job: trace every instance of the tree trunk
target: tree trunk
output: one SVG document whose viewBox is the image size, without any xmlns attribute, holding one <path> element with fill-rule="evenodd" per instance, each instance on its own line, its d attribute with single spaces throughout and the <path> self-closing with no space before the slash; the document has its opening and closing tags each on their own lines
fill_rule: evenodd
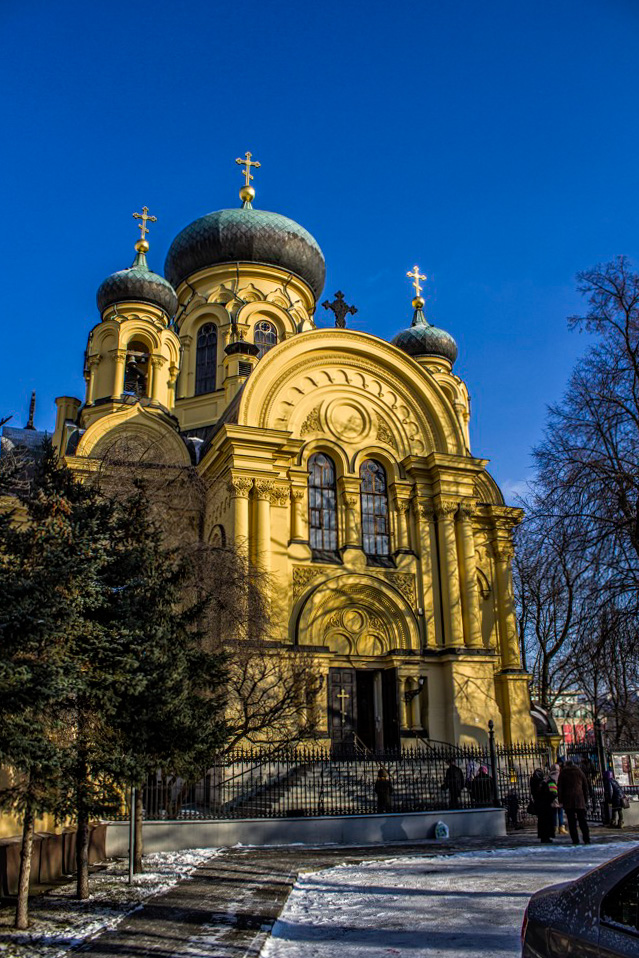
<svg viewBox="0 0 639 958">
<path fill-rule="evenodd" d="M 76 896 L 78 899 L 85 900 L 89 898 L 89 878 L 88 861 L 89 839 L 89 822 L 86 804 L 78 808 L 77 819 L 76 850 L 77 885 Z"/>
<path fill-rule="evenodd" d="M 17 903 L 15 922 L 15 928 L 22 930 L 27 929 L 29 924 L 28 918 L 29 888 L 33 845 L 35 817 L 31 799 L 27 797 L 27 802 L 24 813 L 23 822 L 23 829 Z"/>
<path fill-rule="evenodd" d="M 78 737 L 79 741 L 76 792 L 77 833 L 76 838 L 76 858 L 77 882 L 76 897 L 81 900 L 89 899 L 89 885 L 88 852 L 89 848 L 88 767 L 87 754 L 84 736 L 86 723 L 85 715 L 80 708 L 78 714 Z"/>
<path fill-rule="evenodd" d="M 135 791 L 135 800 L 133 813 L 135 817 L 134 861 L 134 874 L 141 874 L 143 870 L 142 857 L 143 859 L 143 796 L 142 789 L 138 786 Z"/>
</svg>

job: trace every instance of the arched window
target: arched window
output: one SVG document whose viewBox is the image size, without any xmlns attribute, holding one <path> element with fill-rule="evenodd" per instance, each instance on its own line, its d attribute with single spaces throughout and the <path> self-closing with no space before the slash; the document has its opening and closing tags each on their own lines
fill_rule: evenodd
<svg viewBox="0 0 639 958">
<path fill-rule="evenodd" d="M 140 397 L 147 397 L 148 390 L 149 350 L 144 343 L 137 341 L 131 341 L 127 346 L 125 365 L 124 386 L 123 390 L 124 394 Z"/>
<path fill-rule="evenodd" d="M 195 394 L 198 395 L 214 391 L 216 387 L 217 357 L 217 326 L 213 323 L 207 323 L 199 329 L 197 337 Z"/>
<path fill-rule="evenodd" d="M 258 359 L 260 358 L 270 349 L 277 344 L 278 340 L 276 327 L 270 322 L 262 319 L 255 324 L 254 335 L 254 343 L 259 349 Z"/>
<path fill-rule="evenodd" d="M 316 557 L 332 558 L 338 549 L 336 476 L 334 464 L 330 458 L 322 453 L 312 455 L 309 461 L 309 523 L 310 545 Z"/>
<path fill-rule="evenodd" d="M 388 505 L 387 484 L 385 470 L 380 463 L 370 459 L 363 462 L 360 469 L 361 487 L 361 505 L 363 550 L 366 555 L 372 557 L 388 557 L 390 553 L 390 543 L 388 519 Z"/>
</svg>

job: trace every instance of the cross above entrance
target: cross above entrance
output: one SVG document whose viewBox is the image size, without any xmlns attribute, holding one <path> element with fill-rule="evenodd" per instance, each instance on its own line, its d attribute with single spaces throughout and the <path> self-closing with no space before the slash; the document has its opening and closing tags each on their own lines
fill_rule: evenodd
<svg viewBox="0 0 639 958">
<path fill-rule="evenodd" d="M 337 696 L 341 703 L 341 707 L 340 714 L 342 726 L 344 724 L 347 714 L 345 706 L 345 703 L 350 697 L 343 688 L 342 690 Z"/>
</svg>

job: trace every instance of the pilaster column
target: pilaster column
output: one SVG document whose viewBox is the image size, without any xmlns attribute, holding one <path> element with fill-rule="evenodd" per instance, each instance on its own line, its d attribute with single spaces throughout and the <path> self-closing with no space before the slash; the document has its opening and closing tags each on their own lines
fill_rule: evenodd
<svg viewBox="0 0 639 958">
<path fill-rule="evenodd" d="M 408 522 L 408 516 L 410 509 L 410 500 L 396 496 L 395 501 L 397 537 L 396 548 L 407 552 L 410 548 L 410 544 Z"/>
<path fill-rule="evenodd" d="M 93 404 L 95 397 L 95 386 L 96 370 L 101 360 L 101 356 L 98 353 L 87 357 L 87 381 L 86 404 L 91 405 Z"/>
<path fill-rule="evenodd" d="M 180 373 L 177 386 L 177 398 L 180 399 L 188 396 L 190 355 L 190 349 L 193 339 L 191 335 L 185 335 L 179 338 L 182 346 L 182 352 L 180 366 Z"/>
<path fill-rule="evenodd" d="M 303 488 L 297 487 L 292 487 L 290 492 L 291 498 L 291 541 L 307 541 L 306 530 L 307 532 L 304 512 L 304 504 L 306 492 Z"/>
<path fill-rule="evenodd" d="M 417 689 L 413 689 L 412 691 L 417 693 L 413 695 L 410 703 L 411 723 L 411 728 L 416 732 L 422 730 L 421 713 L 421 690 L 418 680 L 412 680 L 417 683 Z"/>
<path fill-rule="evenodd" d="M 405 730 L 409 728 L 409 717 L 406 700 L 406 693 L 409 680 L 400 676 L 399 679 L 399 701 L 400 723 L 400 731 Z"/>
<path fill-rule="evenodd" d="M 348 547 L 357 548 L 361 546 L 360 536 L 358 534 L 358 527 L 356 510 L 360 497 L 348 489 L 342 492 L 342 499 L 344 504 L 346 520 L 345 524 L 344 547 Z"/>
<path fill-rule="evenodd" d="M 124 390 L 124 382 L 126 355 L 126 349 L 114 349 L 109 352 L 113 358 L 114 367 L 113 384 L 113 390 L 111 398 L 114 400 L 119 400 Z"/>
<path fill-rule="evenodd" d="M 501 656 L 503 669 L 517 669 L 521 667 L 519 645 L 517 634 L 515 604 L 512 583 L 511 563 L 514 557 L 514 550 L 512 543 L 502 540 L 492 543 L 493 554 L 495 558 Z"/>
<path fill-rule="evenodd" d="M 456 646 L 463 645 L 463 626 L 460 583 L 455 526 L 455 516 L 460 503 L 450 500 L 440 500 L 436 505 L 437 524 L 441 578 L 444 630 L 447 644 Z"/>
<path fill-rule="evenodd" d="M 263 572 L 269 572 L 271 560 L 271 502 L 274 491 L 274 482 L 269 480 L 257 479 L 254 486 L 257 503 L 257 533 L 256 537 L 257 565 Z"/>
<path fill-rule="evenodd" d="M 434 506 L 430 500 L 414 500 L 414 507 L 418 536 L 422 590 L 421 602 L 424 612 L 425 645 L 431 647 L 444 642 L 445 634 L 443 628 L 440 594 L 440 575 L 437 563 L 434 559 L 436 555 L 436 535 Z"/>
<path fill-rule="evenodd" d="M 252 485 L 252 480 L 244 477 L 231 477 L 227 484 L 233 504 L 234 537 L 236 548 L 240 551 L 246 552 L 248 548 L 249 526 L 249 495 Z"/>
<path fill-rule="evenodd" d="M 474 502 L 466 502 L 461 504 L 458 515 L 458 527 L 460 544 L 462 573 L 461 579 L 462 589 L 462 603 L 464 618 L 464 631 L 466 644 L 470 647 L 480 647 L 482 643 L 481 622 L 477 581 L 476 559 L 472 519 L 475 512 L 476 507 Z"/>
<path fill-rule="evenodd" d="M 160 371 L 166 360 L 161 356 L 152 356 L 150 362 L 149 374 L 151 378 L 151 382 L 147 386 L 147 391 L 150 398 L 155 401 L 160 401 L 161 378 Z"/>
</svg>

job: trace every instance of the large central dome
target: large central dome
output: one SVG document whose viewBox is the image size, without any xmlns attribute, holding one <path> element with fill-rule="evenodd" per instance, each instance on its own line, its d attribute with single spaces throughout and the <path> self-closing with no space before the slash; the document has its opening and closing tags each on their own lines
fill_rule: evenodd
<svg viewBox="0 0 639 958">
<path fill-rule="evenodd" d="M 165 264 L 165 276 L 175 288 L 190 275 L 204 268 L 228 262 L 253 262 L 276 266 L 296 275 L 306 282 L 318 299 L 323 289 L 325 280 L 325 262 L 321 249 L 310 233 L 297 223 L 281 214 L 248 208 L 222 210 L 210 213 L 196 220 L 179 233 L 170 247 Z"/>
</svg>

